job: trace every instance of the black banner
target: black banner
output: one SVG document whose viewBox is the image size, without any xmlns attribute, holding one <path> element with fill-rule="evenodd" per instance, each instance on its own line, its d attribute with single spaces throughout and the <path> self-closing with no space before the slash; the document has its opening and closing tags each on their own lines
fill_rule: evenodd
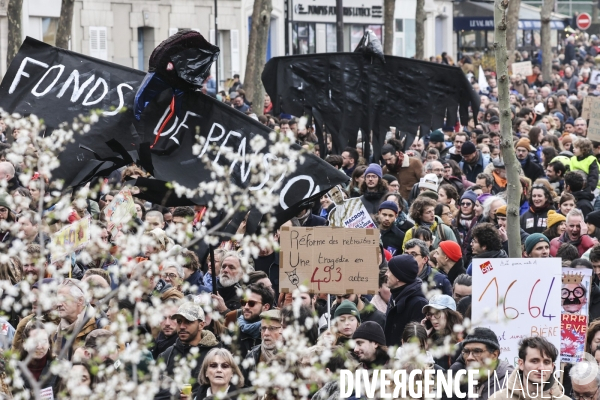
<svg viewBox="0 0 600 400">
<path fill-rule="evenodd" d="M 461 68 L 400 57 L 385 56 L 385 64 L 380 58 L 358 53 L 327 53 L 272 58 L 266 65 L 262 75 L 262 81 L 274 105 L 273 111 L 276 116 L 281 112 L 298 116 L 308 112 L 314 116 L 318 126 L 325 126 L 327 132 L 332 134 L 334 152 L 340 154 L 346 146 L 356 146 L 358 129 L 362 131 L 364 141 L 373 130 L 373 144 L 375 159 L 377 160 L 387 132 L 391 125 L 414 136 L 420 126 L 422 135 L 442 127 L 445 119 L 448 125 L 453 126 L 459 114 L 463 125 L 467 124 L 469 116 L 469 106 L 477 114 L 480 102 L 479 97 L 473 90 Z"/>
<path fill-rule="evenodd" d="M 146 108 L 139 123 L 133 116 L 133 99 L 146 73 L 47 45 L 27 37 L 0 85 L 0 107 L 11 113 L 33 114 L 43 119 L 48 128 L 52 128 L 98 109 L 103 110 L 99 120 L 87 134 L 75 136 L 75 143 L 71 143 L 59 156 L 62 165 L 54 172 L 53 179 L 64 179 L 66 183 L 80 184 L 86 175 L 100 173 L 121 160 L 126 164 L 127 152 L 159 181 L 175 182 L 194 190 L 200 182 L 212 181 L 211 172 L 216 165 L 227 168 L 229 179 L 237 185 L 250 191 L 271 190 L 281 195 L 275 213 L 293 214 L 296 206 L 304 200 L 315 198 L 335 185 L 348 181 L 347 176 L 312 154 L 304 153 L 294 172 L 281 170 L 276 166 L 285 162 L 280 155 L 270 154 L 270 146 L 278 140 L 275 133 L 253 119 L 222 103 L 199 92 L 186 92 L 183 96 L 181 109 L 162 131 L 160 139 L 173 141 L 177 148 L 168 154 L 159 154 L 147 150 L 155 141 L 156 134 L 166 115 L 172 94 L 167 90 Z M 197 133 L 207 139 L 198 156 L 193 151 Z M 251 147 L 252 138 L 258 135 L 263 138 L 266 145 L 257 151 Z M 151 199 L 174 199 L 165 187 L 166 197 L 161 197 L 153 184 Z M 236 161 L 225 156 L 227 152 L 243 155 L 254 155 Z M 196 198 L 192 201 L 197 204 L 207 204 L 210 198 Z M 262 172 L 261 181 L 251 182 L 253 173 Z M 208 166 L 200 160 L 205 155 L 211 160 Z M 289 151 L 299 151 L 300 147 L 295 146 Z M 97 154 L 85 150 L 80 146 L 85 146 Z M 168 200 L 162 204 L 170 205 Z"/>
</svg>

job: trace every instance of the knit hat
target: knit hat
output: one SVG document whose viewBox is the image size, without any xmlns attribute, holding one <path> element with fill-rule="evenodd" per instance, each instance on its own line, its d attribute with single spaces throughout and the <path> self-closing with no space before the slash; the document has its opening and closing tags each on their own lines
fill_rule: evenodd
<svg viewBox="0 0 600 400">
<path fill-rule="evenodd" d="M 439 129 L 434 131 L 430 134 L 430 136 L 429 141 L 432 142 L 438 143 L 439 142 L 444 142 L 445 138 L 443 133 L 441 129 Z"/>
<path fill-rule="evenodd" d="M 554 210 L 549 210 L 547 214 L 547 228 L 549 228 L 556 224 L 566 220 L 565 216 L 559 213 L 558 213 Z"/>
<path fill-rule="evenodd" d="M 394 211 L 397 215 L 399 211 L 398 206 L 394 201 L 383 201 L 379 206 L 379 210 L 386 209 Z"/>
<path fill-rule="evenodd" d="M 439 196 L 438 193 L 433 191 L 428 190 L 419 194 L 417 197 L 427 197 L 432 199 L 436 201 L 439 200 Z"/>
<path fill-rule="evenodd" d="M 461 197 L 461 200 L 466 199 L 470 200 L 473 204 L 475 204 L 477 199 L 477 195 L 475 192 L 468 190 L 466 191 L 465 191 Z"/>
<path fill-rule="evenodd" d="M 544 105 L 542 102 L 539 102 L 534 108 L 535 113 L 538 114 L 542 115 L 543 114 L 546 112 Z"/>
<path fill-rule="evenodd" d="M 476 152 L 477 151 L 476 147 L 472 142 L 468 141 L 464 143 L 461 148 L 461 155 L 465 156 L 466 155 L 470 155 Z"/>
<path fill-rule="evenodd" d="M 534 233 L 530 235 L 529 235 L 525 241 L 525 250 L 526 254 L 530 254 L 533 249 L 538 243 L 543 241 L 549 244 L 549 239 L 544 235 L 540 233 Z"/>
<path fill-rule="evenodd" d="M 429 303 L 422 308 L 422 312 L 425 314 L 428 307 L 433 308 L 437 310 L 452 309 L 450 310 L 456 311 L 456 302 L 451 296 L 442 294 L 437 294 L 430 298 Z"/>
<path fill-rule="evenodd" d="M 520 139 L 519 140 L 515 145 L 515 149 L 519 147 L 525 148 L 529 151 L 531 147 L 530 141 L 528 138 L 524 138 L 524 137 Z"/>
<path fill-rule="evenodd" d="M 393 182 L 399 180 L 394 176 L 390 174 L 386 174 L 382 176 L 383 181 L 384 180 L 389 184 Z"/>
<path fill-rule="evenodd" d="M 558 97 L 562 95 L 569 97 L 568 96 L 568 92 L 566 90 L 562 89 L 556 92 L 556 96 Z"/>
<path fill-rule="evenodd" d="M 568 117 L 564 123 L 564 125 L 570 124 L 570 125 L 574 126 L 574 119 L 571 117 L 569 117 L 569 119 Z"/>
<path fill-rule="evenodd" d="M 553 115 L 553 116 L 558 118 L 561 122 L 562 123 L 564 123 L 565 119 L 564 114 L 560 112 L 555 112 Z"/>
<path fill-rule="evenodd" d="M 351 315 L 357 318 L 358 321 L 361 322 L 360 314 L 358 309 L 357 308 L 357 307 L 352 301 L 348 300 L 343 300 L 339 306 L 336 309 L 334 313 L 334 318 L 337 318 L 342 315 Z"/>
<path fill-rule="evenodd" d="M 405 254 L 393 257 L 388 261 L 388 267 L 391 273 L 400 281 L 408 284 L 416 281 L 418 274 L 418 264 L 414 257 Z"/>
<path fill-rule="evenodd" d="M 422 178 L 420 178 L 419 187 L 420 188 L 424 188 L 432 190 L 437 192 L 438 188 L 438 177 L 434 174 L 427 174 Z"/>
<path fill-rule="evenodd" d="M 373 163 L 371 163 L 366 170 L 364 174 L 366 177 L 366 175 L 371 173 L 376 175 L 380 178 L 384 177 L 383 176 L 382 169 L 380 165 Z"/>
<path fill-rule="evenodd" d="M 446 256 L 450 259 L 455 262 L 462 258 L 462 252 L 461 248 L 457 243 L 452 241 L 447 240 L 439 243 L 439 246 Z"/>
<path fill-rule="evenodd" d="M 471 343 L 481 343 L 487 345 L 491 347 L 495 350 L 500 350 L 499 342 L 496 334 L 491 329 L 482 327 L 478 327 L 474 329 L 472 333 L 468 334 L 462 342 L 462 346 Z"/>
<path fill-rule="evenodd" d="M 597 227 L 600 227 L 600 211 L 596 211 L 589 213 L 585 218 L 585 222 L 591 224 L 592 224 Z"/>
<path fill-rule="evenodd" d="M 483 204 L 487 198 L 491 197 L 491 194 L 487 193 L 484 193 L 477 197 L 477 201 L 481 204 Z"/>
<path fill-rule="evenodd" d="M 2 193 L 1 195 L 0 193 L 0 206 L 7 208 L 10 212 L 12 210 L 8 204 L 7 199 L 7 195 L 6 193 Z"/>
<path fill-rule="evenodd" d="M 500 215 L 502 216 L 506 216 L 507 214 L 507 205 L 504 205 L 500 207 L 496 210 L 496 216 Z"/>
<path fill-rule="evenodd" d="M 359 326 L 353 334 L 352 339 L 363 339 L 377 343 L 383 346 L 387 345 L 386 344 L 386 340 L 384 332 L 380 325 L 378 323 L 371 321 L 367 321 Z"/>
</svg>

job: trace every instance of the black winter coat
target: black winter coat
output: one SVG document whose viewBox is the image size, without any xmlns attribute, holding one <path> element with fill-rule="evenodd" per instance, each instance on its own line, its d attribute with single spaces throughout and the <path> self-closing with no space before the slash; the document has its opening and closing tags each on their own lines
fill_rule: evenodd
<svg viewBox="0 0 600 400">
<path fill-rule="evenodd" d="M 527 177 L 533 182 L 537 179 L 544 176 L 544 171 L 543 166 L 536 162 L 531 154 L 529 154 L 527 160 L 523 166 L 522 164 L 522 168 L 525 175 Z"/>
<path fill-rule="evenodd" d="M 529 210 L 524 213 L 520 218 L 520 223 L 521 227 L 526 233 L 530 235 L 534 233 L 541 233 L 547 229 L 547 219 L 548 211 L 555 208 L 552 207 L 543 211 L 539 212 L 534 212 L 531 206 L 530 206 Z"/>
<path fill-rule="evenodd" d="M 576 208 L 580 209 L 584 216 L 594 211 L 594 207 L 592 202 L 594 201 L 594 194 L 585 190 L 581 191 L 575 192 L 572 193 L 576 200 Z"/>
<path fill-rule="evenodd" d="M 424 317 L 422 309 L 428 302 L 423 293 L 421 286 L 423 282 L 419 278 L 415 282 L 396 288 L 391 291 L 391 296 L 386 316 L 385 332 L 386 342 L 386 346 L 400 345 L 402 334 L 406 325 L 410 322 L 420 322 Z"/>
</svg>

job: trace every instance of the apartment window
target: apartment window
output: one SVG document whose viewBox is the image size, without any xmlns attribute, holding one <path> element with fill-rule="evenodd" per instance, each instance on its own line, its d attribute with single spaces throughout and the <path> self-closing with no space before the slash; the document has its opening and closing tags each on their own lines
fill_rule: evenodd
<svg viewBox="0 0 600 400">
<path fill-rule="evenodd" d="M 58 18 L 42 18 L 42 30 L 43 42 L 55 46 L 56 44 L 56 36 L 57 32 Z"/>
<path fill-rule="evenodd" d="M 94 27 L 89 27 L 90 45 L 90 56 L 103 60 L 108 60 L 107 43 L 107 27 Z"/>
</svg>

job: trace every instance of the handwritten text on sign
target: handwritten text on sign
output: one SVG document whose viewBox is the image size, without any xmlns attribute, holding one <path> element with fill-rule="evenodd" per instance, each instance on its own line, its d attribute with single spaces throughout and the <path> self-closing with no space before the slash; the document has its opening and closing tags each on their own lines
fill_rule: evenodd
<svg viewBox="0 0 600 400">
<path fill-rule="evenodd" d="M 522 337 L 543 336 L 560 349 L 560 318 L 561 264 L 560 259 L 544 259 L 543 263 L 538 259 L 474 259 L 473 268 L 473 292 L 472 319 L 474 326 L 487 327 L 497 333 L 501 349 L 501 357 L 516 367 L 518 358 L 518 342 Z"/>
<path fill-rule="evenodd" d="M 359 229 L 323 227 L 312 228 L 290 227 L 282 227 L 280 242 L 281 246 L 280 257 L 280 287 L 282 292 L 290 292 L 302 285 L 307 286 L 312 293 L 323 293 L 344 294 L 348 293 L 375 294 L 378 289 L 378 270 L 379 231 L 375 229 Z"/>
<path fill-rule="evenodd" d="M 588 101 L 589 105 L 589 121 L 588 134 L 587 138 L 591 140 L 600 141 L 600 99 L 596 98 L 592 98 L 592 99 Z"/>
</svg>

